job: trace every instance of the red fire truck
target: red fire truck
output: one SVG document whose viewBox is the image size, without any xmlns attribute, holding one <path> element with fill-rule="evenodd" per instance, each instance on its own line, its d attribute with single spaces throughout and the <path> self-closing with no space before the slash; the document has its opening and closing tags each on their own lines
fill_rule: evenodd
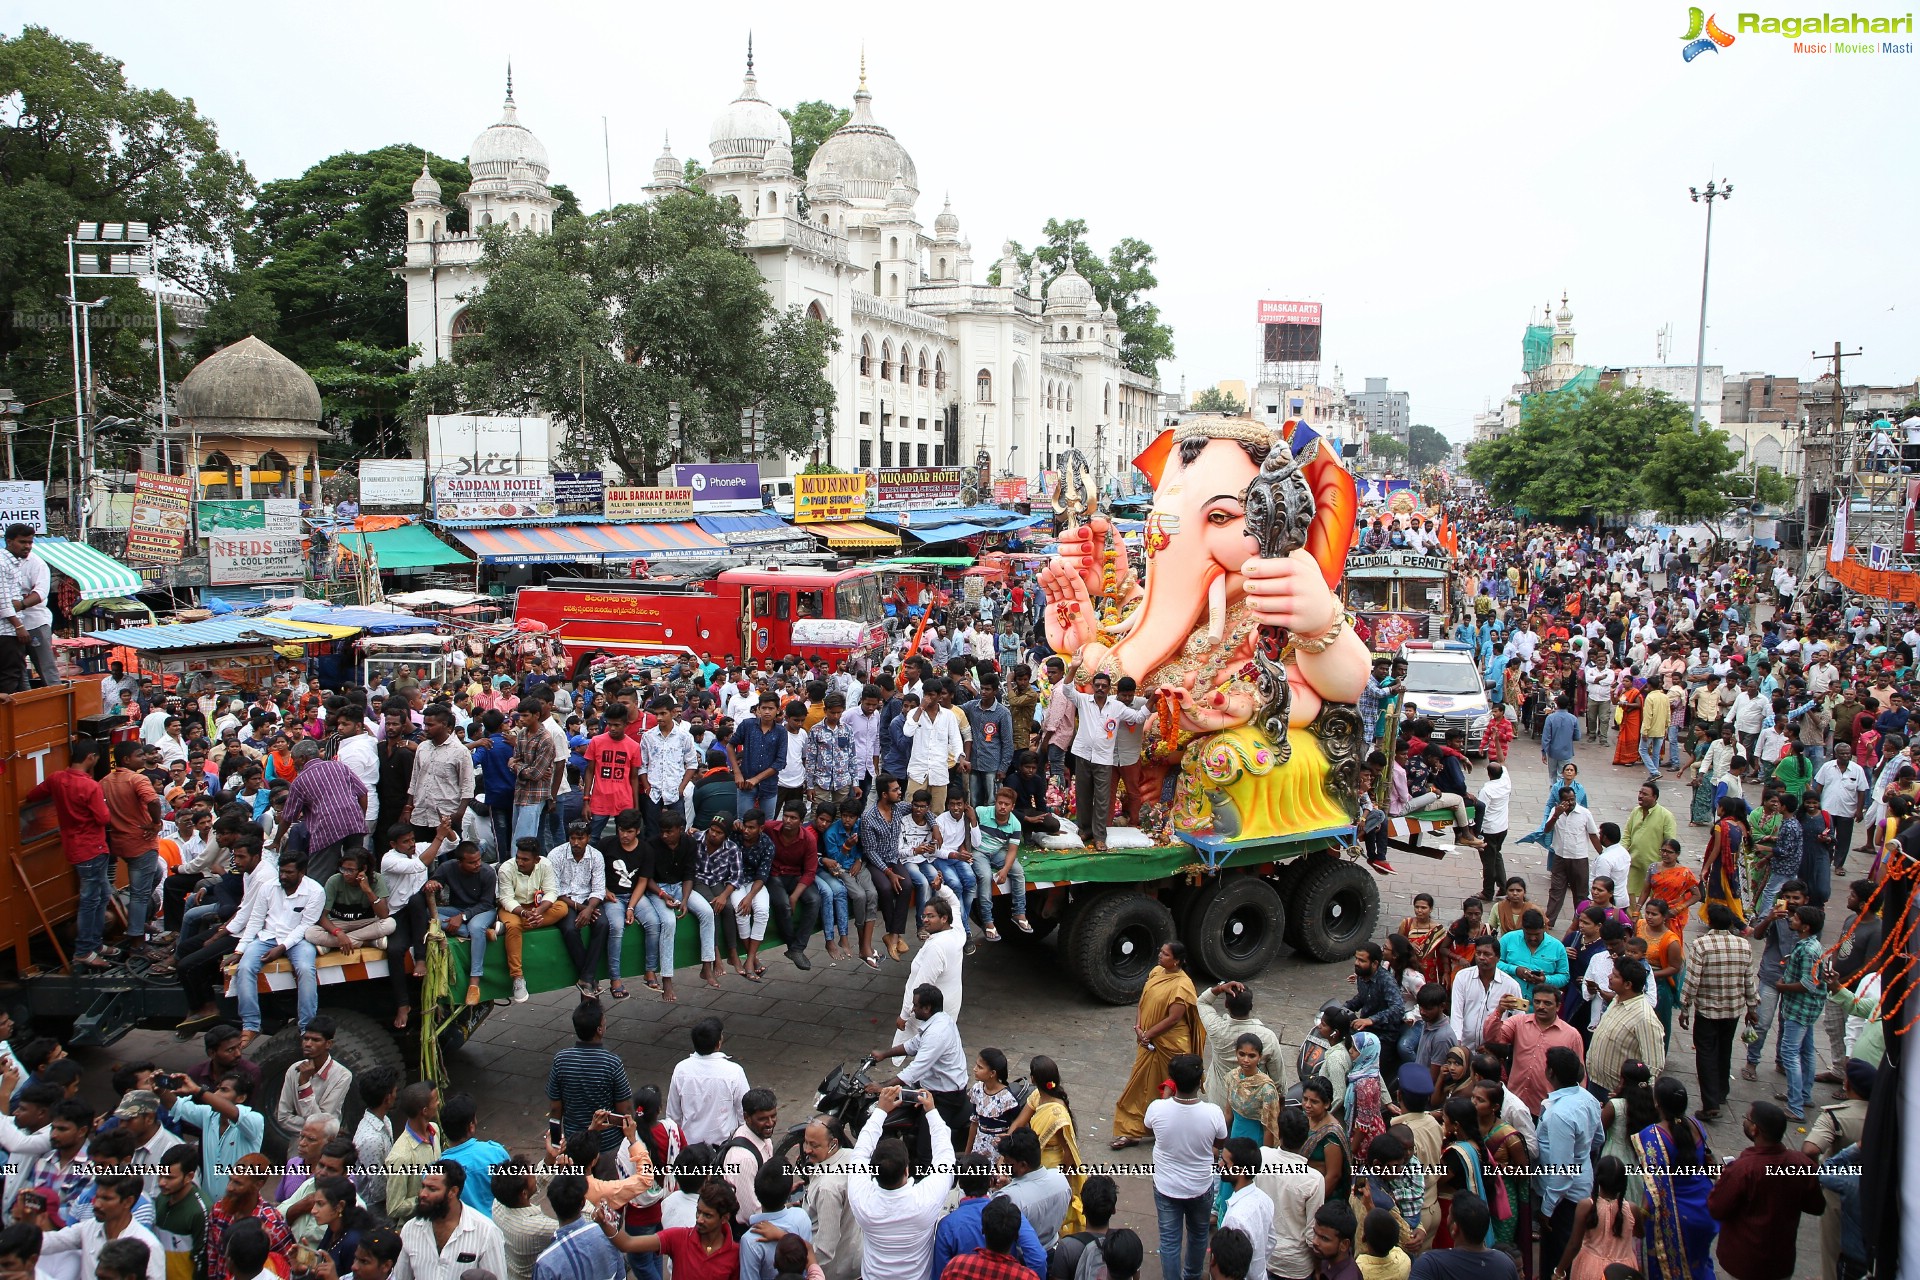
<svg viewBox="0 0 1920 1280">
<path fill-rule="evenodd" d="M 515 619 L 541 622 L 575 655 L 686 648 L 725 661 L 767 662 L 792 654 L 820 653 L 831 660 L 886 644 L 879 575 L 870 569 L 826 570 L 809 567 L 757 566 L 725 570 L 713 578 L 616 580 L 560 579 L 516 592 Z"/>
</svg>

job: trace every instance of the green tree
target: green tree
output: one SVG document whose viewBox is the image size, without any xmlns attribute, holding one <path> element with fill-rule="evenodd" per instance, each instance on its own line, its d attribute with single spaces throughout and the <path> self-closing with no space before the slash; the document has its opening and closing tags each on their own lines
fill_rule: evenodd
<svg viewBox="0 0 1920 1280">
<path fill-rule="evenodd" d="M 1638 477 L 1641 501 L 1665 519 L 1683 523 L 1717 521 L 1730 507 L 1730 493 L 1736 479 L 1742 489 L 1746 488 L 1746 478 L 1733 475 L 1739 458 L 1729 444 L 1728 432 L 1714 428 L 1696 431 L 1685 421 L 1671 425 L 1661 431 Z"/>
<path fill-rule="evenodd" d="M 73 373 L 68 323 L 65 239 L 81 221 L 146 221 L 154 231 L 158 271 L 170 286 L 205 298 L 212 293 L 211 270 L 226 258 L 254 185 L 242 161 L 220 146 L 216 127 L 187 100 L 128 84 L 122 63 L 84 43 L 59 38 L 43 27 L 27 26 L 15 37 L 0 37 L 0 381 L 28 406 L 16 447 L 17 464 L 28 474 L 42 465 L 56 431 L 71 439 Z M 131 281 L 83 280 L 82 297 L 109 299 L 92 317 L 92 361 L 99 412 L 147 420 L 146 407 L 157 392 L 151 298 Z M 178 358 L 169 364 L 169 378 L 179 378 L 190 362 Z"/>
<path fill-rule="evenodd" d="M 1087 224 L 1084 219 L 1049 219 L 1042 231 L 1046 242 L 1029 251 L 1014 241 L 1015 255 L 1030 278 L 1036 270 L 1048 279 L 1063 271 L 1070 254 L 1075 268 L 1090 283 L 1100 306 L 1114 309 L 1122 332 L 1121 361 L 1126 367 L 1145 376 L 1155 376 L 1159 365 L 1174 358 L 1172 328 L 1161 320 L 1160 308 L 1145 297 L 1159 282 L 1151 269 L 1157 257 L 1151 246 L 1135 238 L 1122 238 L 1102 259 L 1086 243 Z M 989 284 L 999 284 L 997 265 L 989 274 Z"/>
<path fill-rule="evenodd" d="M 1230 416 L 1239 416 L 1245 411 L 1245 405 L 1231 393 L 1216 387 L 1207 387 L 1193 397 L 1190 407 L 1192 411 L 1200 413 L 1215 413 Z"/>
<path fill-rule="evenodd" d="M 1759 466 L 1755 474 L 1755 496 L 1759 502 L 1768 506 L 1784 508 L 1792 505 L 1797 500 L 1799 485 L 1797 477 L 1784 476 L 1775 468 L 1768 466 Z"/>
<path fill-rule="evenodd" d="M 1466 462 L 1468 474 L 1485 486 L 1494 504 L 1523 506 L 1536 516 L 1571 517 L 1593 512 L 1618 512 L 1630 508 L 1638 498 L 1641 467 L 1666 429 L 1688 424 L 1688 407 L 1662 394 L 1641 388 L 1595 387 L 1579 395 L 1546 394 L 1527 397 L 1520 426 L 1502 437 L 1469 447 Z"/>
<path fill-rule="evenodd" d="M 1444 463 L 1451 453 L 1451 443 L 1437 430 L 1425 424 L 1415 424 L 1410 427 L 1408 448 L 1409 466 L 1416 471 Z"/>
<path fill-rule="evenodd" d="M 1398 460 L 1407 456 L 1408 450 L 1406 442 L 1389 434 L 1376 432 L 1370 435 L 1368 450 L 1372 455 L 1391 461 Z"/>
<path fill-rule="evenodd" d="M 441 412 L 545 412 L 568 428 L 571 461 L 587 465 L 606 457 L 631 480 L 650 484 L 684 444 L 689 457 L 738 458 L 747 452 L 741 417 L 750 408 L 762 414 L 765 451 L 800 455 L 815 444 L 814 409 L 832 404 L 834 392 L 823 371 L 838 336 L 829 324 L 807 318 L 798 308 L 776 311 L 744 246 L 744 222 L 735 205 L 697 193 L 677 193 L 646 206 L 625 206 L 590 219 L 558 220 L 549 236 L 515 236 L 493 228 L 484 234 L 488 288 L 468 305 L 475 332 L 456 346 L 453 359 L 419 372 L 408 411 L 412 422 Z M 682 407 L 684 441 L 669 438 L 668 403 Z"/>
<path fill-rule="evenodd" d="M 812 156 L 822 142 L 846 124 L 850 118 L 850 111 L 821 100 L 810 100 L 780 111 L 791 129 L 794 172 L 804 182 Z"/>
</svg>

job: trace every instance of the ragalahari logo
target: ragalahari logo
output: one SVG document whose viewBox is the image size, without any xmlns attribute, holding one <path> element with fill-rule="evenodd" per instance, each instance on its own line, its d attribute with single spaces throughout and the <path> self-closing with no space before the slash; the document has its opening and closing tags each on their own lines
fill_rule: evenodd
<svg viewBox="0 0 1920 1280">
<path fill-rule="evenodd" d="M 1734 43 L 1734 37 L 1720 28 L 1715 21 L 1716 15 L 1709 15 L 1700 7 L 1689 7 L 1688 29 L 1681 38 L 1685 43 L 1682 52 L 1684 61 L 1690 62 L 1702 53 L 1726 48 Z"/>
</svg>

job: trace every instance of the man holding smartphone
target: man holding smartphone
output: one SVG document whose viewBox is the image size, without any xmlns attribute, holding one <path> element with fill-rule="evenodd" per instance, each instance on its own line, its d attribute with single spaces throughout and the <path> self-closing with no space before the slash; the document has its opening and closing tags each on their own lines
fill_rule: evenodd
<svg viewBox="0 0 1920 1280">
<path fill-rule="evenodd" d="M 876 1061 L 905 1056 L 912 1060 L 900 1069 L 896 1083 L 903 1087 L 902 1100 L 910 1100 L 911 1091 L 923 1090 L 930 1092 L 941 1119 L 946 1122 L 955 1145 L 964 1143 L 968 1119 L 967 1081 L 969 1065 L 954 1018 L 944 1011 L 944 995 L 939 987 L 927 982 L 914 988 L 912 1009 L 916 1032 L 897 1045 L 870 1053 Z"/>
</svg>

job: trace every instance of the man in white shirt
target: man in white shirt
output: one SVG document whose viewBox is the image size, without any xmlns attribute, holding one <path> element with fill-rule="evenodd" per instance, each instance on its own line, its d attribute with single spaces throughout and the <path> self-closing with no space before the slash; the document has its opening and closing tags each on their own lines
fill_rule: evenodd
<svg viewBox="0 0 1920 1280">
<path fill-rule="evenodd" d="M 336 758 L 350 769 L 366 788 L 365 816 L 369 831 L 378 830 L 376 824 L 380 819 L 378 798 L 380 769 L 379 745 L 367 730 L 364 713 L 358 706 L 350 706 L 340 711 L 337 722 L 339 736 Z M 389 825 L 400 816 L 389 815 Z"/>
<path fill-rule="evenodd" d="M 1214 1200 L 1216 1156 L 1229 1131 L 1222 1110 L 1199 1096 L 1203 1073 L 1202 1059 L 1189 1053 L 1173 1058 L 1167 1070 L 1176 1090 L 1175 1097 L 1157 1099 L 1147 1107 L 1143 1123 L 1155 1138 L 1153 1178 L 1154 1198 L 1161 1224 L 1161 1273 L 1165 1280 L 1201 1280 L 1207 1248 L 1208 1227 Z M 1183 1264 L 1181 1241 L 1185 1235 Z"/>
<path fill-rule="evenodd" d="M 1502 850 L 1505 838 L 1510 828 L 1510 809 L 1513 780 L 1503 764 L 1490 761 L 1487 766 L 1488 779 L 1479 789 L 1477 794 L 1482 807 L 1480 828 L 1484 846 L 1480 851 L 1483 873 L 1482 899 L 1490 908 L 1504 890 L 1505 871 Z"/>
<path fill-rule="evenodd" d="M 1111 811 L 1113 771 L 1120 725 L 1142 725 L 1151 713 L 1151 704 L 1143 698 L 1138 706 L 1130 706 L 1111 697 L 1111 678 L 1103 672 L 1092 676 L 1092 691 L 1085 694 L 1068 682 L 1057 687 L 1054 693 L 1063 694 L 1074 704 L 1078 718 L 1071 751 L 1075 758 L 1076 818 L 1080 838 L 1096 850 L 1106 850 L 1107 819 Z"/>
<path fill-rule="evenodd" d="M 422 1177 L 415 1216 L 401 1227 L 401 1251 L 389 1280 L 459 1280 L 470 1269 L 480 1269 L 496 1277 L 506 1277 L 504 1238 L 498 1226 L 485 1214 L 460 1199 L 467 1177 L 465 1168 L 454 1161 L 441 1161 Z"/>
<path fill-rule="evenodd" d="M 655 725 L 640 734 L 646 792 L 656 810 L 662 806 L 677 805 L 682 807 L 690 828 L 693 822 L 692 783 L 702 770 L 702 756 L 688 728 L 677 720 L 677 706 L 671 697 L 663 696 L 653 700 L 651 708 L 656 717 Z M 658 828 L 657 811 L 650 826 Z"/>
<path fill-rule="evenodd" d="M 1864 801 L 1872 786 L 1867 774 L 1853 758 L 1853 746 L 1844 742 L 1835 742 L 1833 757 L 1820 767 L 1811 784 L 1818 791 L 1821 810 L 1830 817 L 1834 831 L 1833 872 L 1840 873 L 1846 855 L 1852 848 L 1852 836 L 1855 823 L 1861 814 Z"/>
<path fill-rule="evenodd" d="M 905 1056 L 912 1059 L 899 1070 L 897 1084 L 931 1091 L 939 1114 L 953 1134 L 964 1136 L 968 1117 L 967 1089 L 970 1065 L 953 1016 L 945 1011 L 942 989 L 928 982 L 916 986 L 912 994 L 913 1034 L 889 1048 L 874 1050 L 871 1055 L 877 1059 Z"/>
<path fill-rule="evenodd" d="M 1615 673 L 1607 660 L 1602 646 L 1591 646 L 1591 657 L 1583 672 L 1588 702 L 1586 717 L 1587 739 L 1595 745 L 1604 746 L 1609 744 L 1612 722 L 1611 702 L 1615 685 Z"/>
<path fill-rule="evenodd" d="M 1554 927 L 1564 898 L 1571 893 L 1571 905 L 1575 910 L 1587 897 L 1591 857 L 1600 851 L 1599 828 L 1589 809 L 1576 803 L 1572 788 L 1562 787 L 1558 801 L 1546 820 L 1546 831 L 1555 854 L 1546 909 L 1546 922 L 1550 929 Z"/>
<path fill-rule="evenodd" d="M 1311 1249 L 1314 1216 L 1325 1201 L 1325 1178 L 1292 1149 L 1262 1147 L 1260 1171 L 1255 1175 L 1255 1185 L 1266 1193 L 1273 1206 L 1272 1230 L 1265 1265 L 1269 1277 L 1307 1277 L 1315 1274 L 1317 1260 Z M 1278 1125 L 1283 1148 L 1293 1148 L 1303 1144 L 1308 1133 L 1304 1114 L 1297 1108 L 1284 1108 Z"/>
<path fill-rule="evenodd" d="M 1453 979 L 1450 1017 L 1456 1040 L 1470 1051 L 1477 1050 L 1482 1043 L 1484 1024 L 1491 1013 L 1499 1008 L 1504 997 L 1523 998 L 1523 993 L 1516 979 L 1499 968 L 1499 944 L 1496 938 L 1487 937 L 1476 940 L 1473 965 L 1462 969 Z"/>
<path fill-rule="evenodd" d="M 742 1100 L 750 1087 L 745 1071 L 720 1050 L 725 1038 L 720 1018 L 708 1017 L 696 1024 L 691 1031 L 693 1053 L 676 1065 L 671 1078 L 665 1108 L 667 1118 L 679 1126 L 688 1145 L 697 1143 L 724 1144 L 742 1123 Z"/>
<path fill-rule="evenodd" d="M 42 1228 L 41 1255 L 44 1260 L 65 1252 L 79 1252 L 82 1280 L 93 1280 L 102 1251 L 110 1242 L 123 1240 L 136 1241 L 146 1246 L 148 1254 L 144 1280 L 166 1280 L 167 1265 L 164 1251 L 152 1231 L 133 1220 L 133 1208 L 142 1194 L 142 1180 L 138 1175 L 102 1173 L 95 1177 L 91 1215 L 64 1228 L 52 1230 L 45 1211 L 31 1220 Z M 71 1206 L 61 1206 L 72 1216 Z M 46 1270 L 57 1274 L 57 1266 Z"/>
<path fill-rule="evenodd" d="M 922 985 L 931 985 L 942 992 L 942 1010 L 956 1022 L 962 1001 L 961 969 L 965 942 L 963 930 L 953 927 L 960 913 L 958 898 L 944 882 L 922 913 L 922 927 L 929 935 L 911 962 L 900 1014 L 896 1020 L 895 1045 L 903 1044 L 917 1034 L 920 1028 L 914 1005 L 914 994 Z"/>
<path fill-rule="evenodd" d="M 893 1138 L 880 1142 L 883 1125 L 902 1102 L 898 1086 L 884 1088 L 856 1142 L 847 1182 L 847 1202 L 862 1234 L 862 1280 L 927 1280 L 936 1229 L 953 1182 L 954 1151 L 946 1125 L 929 1124 L 931 1173 L 914 1182 L 905 1143 Z M 936 1105 L 930 1091 L 920 1095 L 920 1107 L 930 1114 Z"/>
<path fill-rule="evenodd" d="M 856 784 L 864 795 L 872 795 L 872 781 L 881 775 L 879 743 L 883 701 L 878 687 L 863 687 L 847 697 L 849 708 L 842 716 L 842 723 L 853 735 L 855 750 Z"/>
<path fill-rule="evenodd" d="M 1599 853 L 1592 860 L 1590 882 L 1605 876 L 1610 882 L 1615 904 L 1624 907 L 1632 858 L 1621 838 L 1618 824 L 1606 822 L 1600 824 L 1600 836 L 1603 846 Z"/>
<path fill-rule="evenodd" d="M 1257 1185 L 1256 1177 L 1262 1165 L 1261 1150 L 1258 1142 L 1251 1138 L 1240 1137 L 1227 1140 L 1223 1173 L 1231 1189 L 1218 1224 L 1218 1230 L 1237 1230 L 1247 1237 L 1255 1260 L 1263 1260 L 1271 1254 L 1275 1205 L 1267 1192 Z"/>
<path fill-rule="evenodd" d="M 909 792 L 923 787 L 931 791 L 933 812 L 943 812 L 951 766 L 964 761 L 965 749 L 957 717 L 943 705 L 944 700 L 937 691 L 945 686 L 939 680 L 929 680 L 920 707 L 908 713 L 902 722 L 901 731 L 912 743 L 908 769 Z"/>
<path fill-rule="evenodd" d="M 842 1144 L 843 1134 L 836 1118 L 820 1116 L 807 1126 L 802 1139 L 806 1176 L 805 1207 L 813 1226 L 812 1248 L 826 1280 L 854 1280 L 860 1274 L 862 1254 L 860 1229 L 847 1202 L 848 1179 L 854 1165 L 853 1151 Z"/>
<path fill-rule="evenodd" d="M 278 880 L 262 891 L 246 931 L 240 937 L 238 951 L 240 958 L 234 981 L 243 1031 L 243 1046 L 257 1037 L 260 1029 L 258 978 L 263 968 L 284 956 L 290 960 L 296 976 L 298 1025 L 304 1027 L 318 1014 L 316 948 L 306 940 L 306 931 L 317 924 L 326 899 L 323 888 L 307 876 L 308 860 L 305 854 L 283 853 L 278 860 Z"/>
<path fill-rule="evenodd" d="M 30 525 L 15 523 L 7 527 L 4 553 L 11 563 L 13 585 L 7 602 L 26 634 L 24 642 L 43 683 L 50 686 L 59 682 L 52 643 L 52 614 L 48 603 L 50 596 L 50 575 L 47 565 L 33 551 L 35 533 Z"/>
</svg>

